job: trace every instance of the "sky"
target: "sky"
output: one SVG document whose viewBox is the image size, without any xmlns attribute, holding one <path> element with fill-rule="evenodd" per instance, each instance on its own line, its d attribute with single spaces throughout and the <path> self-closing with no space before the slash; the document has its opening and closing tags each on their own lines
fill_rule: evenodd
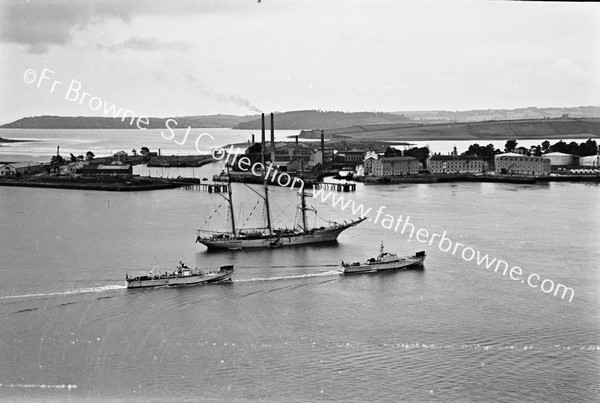
<svg viewBox="0 0 600 403">
<path fill-rule="evenodd" d="M 0 123 L 28 116 L 49 115 L 76 116 L 110 116 L 110 105 L 132 111 L 138 116 L 160 117 L 217 114 L 247 115 L 262 112 L 314 109 L 340 111 L 380 111 L 459 110 L 503 108 L 600 105 L 600 3 L 476 1 L 311 0 L 185 0 L 169 2 L 154 0 L 0 0 Z"/>
</svg>

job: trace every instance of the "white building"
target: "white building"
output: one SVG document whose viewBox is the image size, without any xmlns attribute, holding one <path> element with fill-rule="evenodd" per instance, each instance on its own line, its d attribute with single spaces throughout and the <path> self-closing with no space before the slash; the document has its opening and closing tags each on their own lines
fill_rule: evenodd
<svg viewBox="0 0 600 403">
<path fill-rule="evenodd" d="M 579 164 L 580 166 L 598 168 L 600 167 L 600 156 L 598 155 L 591 155 L 593 156 L 580 157 L 580 161 Z"/>
<path fill-rule="evenodd" d="M 551 166 L 550 160 L 543 157 L 538 157 L 532 156 L 530 157 L 515 153 L 507 153 L 503 154 L 495 155 L 495 173 L 508 174 L 530 175 L 537 176 L 550 174 Z"/>
<path fill-rule="evenodd" d="M 414 157 L 403 156 L 401 157 L 384 157 L 373 162 L 371 168 L 371 174 L 375 176 L 389 176 L 411 174 L 417 174 L 422 167 L 422 164 Z"/>
<path fill-rule="evenodd" d="M 481 158 L 473 156 L 460 156 L 446 155 L 433 155 L 428 159 L 427 168 L 431 173 L 479 173 L 487 171 L 487 163 Z"/>
</svg>

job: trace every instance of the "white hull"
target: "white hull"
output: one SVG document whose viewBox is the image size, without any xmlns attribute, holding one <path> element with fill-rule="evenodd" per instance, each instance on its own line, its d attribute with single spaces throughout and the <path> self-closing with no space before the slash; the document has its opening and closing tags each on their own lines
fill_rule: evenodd
<svg viewBox="0 0 600 403">
<path fill-rule="evenodd" d="M 358 264 L 342 264 L 341 269 L 346 274 L 369 273 L 388 270 L 400 270 L 423 265 L 425 257 L 419 258 L 412 257 L 410 258 L 405 258 L 397 261 L 389 262 L 368 263 Z"/>
<path fill-rule="evenodd" d="M 364 218 L 344 225 L 339 225 L 321 230 L 315 230 L 311 233 L 307 233 L 265 236 L 254 238 L 233 237 L 225 238 L 216 238 L 212 237 L 208 238 L 198 237 L 196 240 L 204 245 L 209 249 L 221 249 L 236 250 L 250 248 L 269 248 L 328 242 L 335 241 L 341 232 L 348 228 L 358 224 L 364 220 Z"/>
</svg>

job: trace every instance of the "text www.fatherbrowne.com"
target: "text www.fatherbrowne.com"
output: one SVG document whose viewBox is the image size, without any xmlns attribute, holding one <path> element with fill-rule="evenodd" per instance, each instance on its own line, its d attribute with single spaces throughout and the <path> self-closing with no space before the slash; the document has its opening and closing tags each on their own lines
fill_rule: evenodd
<svg viewBox="0 0 600 403">
<path fill-rule="evenodd" d="M 526 284 L 532 288 L 538 288 L 544 293 L 548 294 L 552 293 L 556 297 L 560 295 L 561 300 L 567 298 L 571 303 L 575 293 L 574 289 L 548 279 L 542 279 L 539 275 L 534 273 L 525 276 L 521 267 L 517 266 L 510 267 L 509 263 L 503 260 L 492 257 L 459 242 L 454 242 L 446 236 L 446 231 L 441 234 L 433 233 L 423 228 L 417 229 L 414 224 L 410 222 L 410 216 L 401 216 L 395 217 L 389 214 L 384 214 L 384 210 L 388 207 L 382 205 L 378 208 L 374 219 L 369 215 L 373 211 L 371 207 L 366 208 L 362 203 L 356 203 L 351 199 L 320 188 L 313 191 L 313 198 L 325 203 L 330 201 L 333 207 L 337 207 L 344 211 L 348 211 L 357 216 L 366 217 L 375 224 L 379 223 L 385 229 L 402 234 L 407 233 L 409 239 L 415 238 L 418 242 L 425 243 L 431 246 L 435 243 L 440 251 L 450 253 L 454 256 L 458 254 L 463 259 L 468 262 L 476 261 L 477 265 L 489 269 L 493 269 L 495 273 L 500 273 L 514 281 Z"/>
</svg>

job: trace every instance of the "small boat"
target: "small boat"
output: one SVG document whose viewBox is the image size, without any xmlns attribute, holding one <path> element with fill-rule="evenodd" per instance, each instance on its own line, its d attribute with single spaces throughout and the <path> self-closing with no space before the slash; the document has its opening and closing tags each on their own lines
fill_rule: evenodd
<svg viewBox="0 0 600 403">
<path fill-rule="evenodd" d="M 346 274 L 364 273 L 368 273 L 386 270 L 390 270 L 405 269 L 411 267 L 415 267 L 422 266 L 426 256 L 425 251 L 421 251 L 410 257 L 398 257 L 396 254 L 384 252 L 384 247 L 382 242 L 380 249 L 380 254 L 375 258 L 370 258 L 364 262 L 346 263 L 342 261 L 340 265 L 341 271 Z"/>
<path fill-rule="evenodd" d="M 127 288 L 139 288 L 168 286 L 180 286 L 219 282 L 229 279 L 234 270 L 233 265 L 229 265 L 221 266 L 217 271 L 207 271 L 196 268 L 190 268 L 180 261 L 176 269 L 171 272 L 164 272 L 155 266 L 147 275 L 129 277 L 127 273 L 125 277 L 127 284 Z"/>
</svg>

